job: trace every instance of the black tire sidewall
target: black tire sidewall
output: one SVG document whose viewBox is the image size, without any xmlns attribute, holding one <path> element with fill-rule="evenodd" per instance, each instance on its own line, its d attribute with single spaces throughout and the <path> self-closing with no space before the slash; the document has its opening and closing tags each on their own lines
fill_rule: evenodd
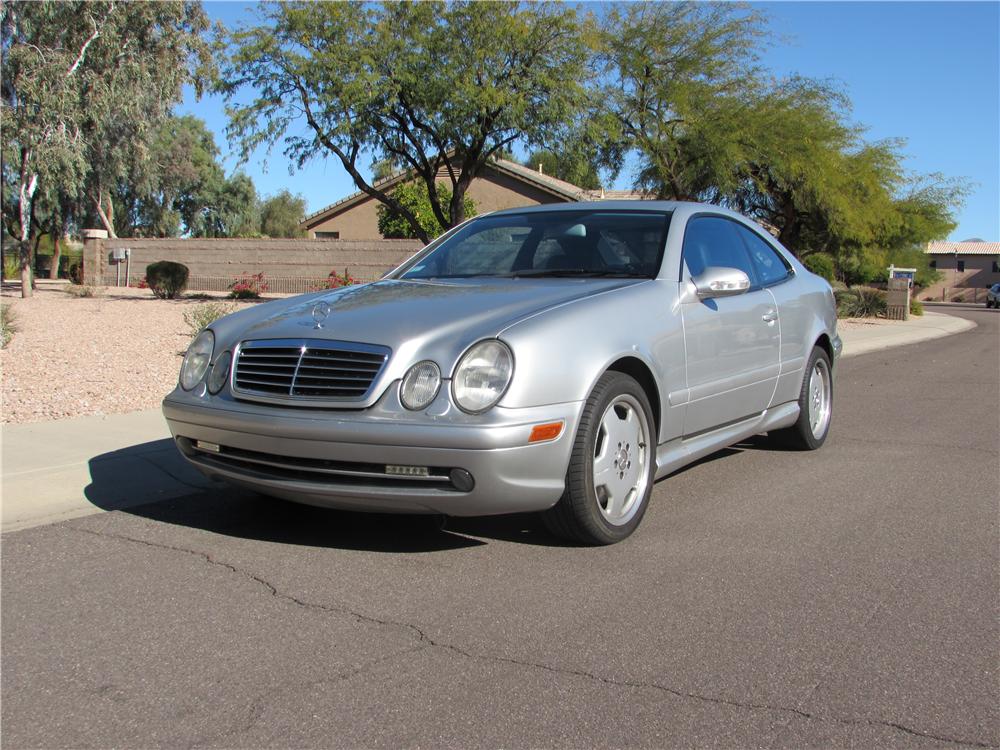
<svg viewBox="0 0 1000 750">
<path fill-rule="evenodd" d="M 648 397 L 638 382 L 628 374 L 612 371 L 606 373 L 599 379 L 585 405 L 567 473 L 565 501 L 569 502 L 575 520 L 582 531 L 581 540 L 589 543 L 608 544 L 622 540 L 632 534 L 643 518 L 651 496 L 656 464 L 656 446 L 655 423 Z M 601 419 L 612 402 L 621 395 L 631 395 L 641 405 L 647 425 L 647 484 L 645 493 L 638 501 L 640 506 L 633 517 L 625 524 L 613 525 L 605 519 L 599 508 L 593 478 L 594 449 Z"/>
<path fill-rule="evenodd" d="M 828 355 L 823 349 L 817 346 L 813 349 L 806 366 L 799 398 L 800 415 L 796 427 L 803 443 L 803 447 L 809 450 L 815 450 L 822 446 L 829 435 L 833 420 L 834 393 L 832 364 Z M 812 372 L 816 363 L 820 358 L 824 361 L 829 375 L 830 397 L 830 414 L 824 433 L 818 438 L 814 436 L 810 425 L 809 412 L 809 384 Z"/>
</svg>

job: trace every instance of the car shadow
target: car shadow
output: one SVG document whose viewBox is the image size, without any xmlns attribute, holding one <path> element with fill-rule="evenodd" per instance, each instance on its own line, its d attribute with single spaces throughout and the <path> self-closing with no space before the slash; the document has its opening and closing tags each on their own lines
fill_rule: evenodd
<svg viewBox="0 0 1000 750">
<path fill-rule="evenodd" d="M 106 511 L 116 511 L 158 522 L 244 539 L 290 545 L 391 553 L 422 553 L 482 546 L 491 540 L 546 547 L 575 547 L 580 545 L 556 537 L 547 531 L 539 514 L 516 514 L 467 518 L 350 512 L 304 505 L 269 497 L 206 478 L 186 461 L 169 438 L 136 445 L 96 456 L 89 461 L 91 482 L 83 492 L 90 503 Z M 760 435 L 705 457 L 667 476 L 673 476 L 748 450 L 785 450 Z"/>
<path fill-rule="evenodd" d="M 83 491 L 88 501 L 97 507 L 155 521 L 239 538 L 282 544 L 394 553 L 419 553 L 482 546 L 490 539 L 559 547 L 565 543 L 548 534 L 536 515 L 524 514 L 463 519 L 435 516 L 361 513 L 321 508 L 279 500 L 205 478 L 184 460 L 171 439 L 162 439 L 98 455 L 89 461 L 90 484 Z"/>
</svg>

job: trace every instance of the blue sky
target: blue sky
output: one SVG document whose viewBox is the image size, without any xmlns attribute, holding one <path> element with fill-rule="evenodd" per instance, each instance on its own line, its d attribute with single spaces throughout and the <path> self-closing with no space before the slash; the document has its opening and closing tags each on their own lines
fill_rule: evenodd
<svg viewBox="0 0 1000 750">
<path fill-rule="evenodd" d="M 772 2 L 754 4 L 768 14 L 777 41 L 764 53 L 763 61 L 779 75 L 794 73 L 838 81 L 853 102 L 853 120 L 867 126 L 869 139 L 904 138 L 909 171 L 966 178 L 975 184 L 950 239 L 959 240 L 974 237 L 1000 241 L 1000 2 Z M 260 151 L 242 168 L 252 177 L 260 193 L 271 194 L 286 188 L 307 198 L 308 211 L 315 211 L 354 191 L 354 184 L 335 158 L 315 161 L 291 175 L 279 146 L 269 155 Z M 230 171 L 237 165 L 226 141 L 224 103 L 218 96 L 196 101 L 191 91 L 178 111 L 202 117 L 213 131 Z M 238 2 L 208 2 L 205 7 L 210 15 L 228 25 L 248 16 L 249 5 Z M 614 187 L 628 187 L 632 176 L 625 170 Z"/>
</svg>

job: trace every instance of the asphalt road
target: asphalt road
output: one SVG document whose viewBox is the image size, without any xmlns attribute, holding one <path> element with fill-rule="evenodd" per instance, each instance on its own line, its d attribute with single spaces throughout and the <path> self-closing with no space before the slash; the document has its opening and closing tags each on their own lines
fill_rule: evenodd
<svg viewBox="0 0 1000 750">
<path fill-rule="evenodd" d="M 624 544 L 598 549 L 561 546 L 529 516 L 454 522 L 441 532 L 415 519 L 338 514 L 220 490 L 3 535 L 2 548 L 2 741 L 4 747 L 368 747 L 991 746 L 1000 745 L 998 489 L 1000 485 L 1000 311 L 961 310 L 980 325 L 966 334 L 845 360 L 839 367 L 833 433 L 823 450 L 810 454 L 771 450 L 762 439 L 722 452 L 659 483 L 640 531 Z"/>
</svg>

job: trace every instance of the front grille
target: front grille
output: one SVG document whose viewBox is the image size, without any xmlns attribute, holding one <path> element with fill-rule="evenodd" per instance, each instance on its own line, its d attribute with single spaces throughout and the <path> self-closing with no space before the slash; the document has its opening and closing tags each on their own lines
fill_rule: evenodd
<svg viewBox="0 0 1000 750">
<path fill-rule="evenodd" d="M 256 400 L 296 400 L 341 402 L 360 401 L 366 398 L 389 356 L 390 350 L 385 347 L 347 342 L 312 340 L 263 340 L 243 342 L 239 347 L 233 374 L 233 390 L 235 394 L 247 396 Z"/>
</svg>

